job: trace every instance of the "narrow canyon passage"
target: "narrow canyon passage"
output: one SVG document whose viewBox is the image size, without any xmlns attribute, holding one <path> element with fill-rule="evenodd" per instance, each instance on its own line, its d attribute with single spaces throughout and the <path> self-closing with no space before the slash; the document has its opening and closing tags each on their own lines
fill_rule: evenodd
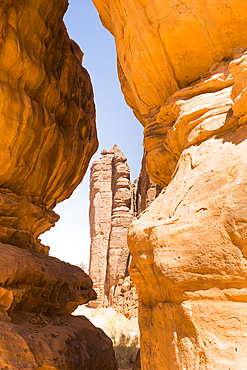
<svg viewBox="0 0 247 370">
<path fill-rule="evenodd" d="M 144 145 L 146 152 L 146 167 L 151 179 L 163 189 L 154 202 L 130 223 L 128 235 L 128 244 L 131 254 L 130 276 L 138 293 L 142 370 L 246 370 L 246 288 L 246 171 L 247 77 L 247 0 L 164 1 L 94 0 L 103 24 L 115 37 L 119 78 L 126 101 L 144 128 Z M 48 255 L 48 248 L 40 242 L 39 236 L 56 223 L 58 217 L 53 210 L 56 204 L 69 197 L 80 182 L 98 145 L 92 85 L 87 71 L 82 66 L 82 51 L 68 35 L 62 19 L 69 3 L 65 0 L 26 1 L 3 0 L 0 7 L 0 118 L 1 126 L 0 213 L 0 280 L 0 369 L 22 370 L 73 370 L 78 369 L 117 370 L 118 366 L 110 339 L 84 317 L 71 317 L 76 307 L 96 298 L 91 279 L 80 269 Z M 109 274 L 109 283 L 114 285 L 114 274 Z"/>
</svg>

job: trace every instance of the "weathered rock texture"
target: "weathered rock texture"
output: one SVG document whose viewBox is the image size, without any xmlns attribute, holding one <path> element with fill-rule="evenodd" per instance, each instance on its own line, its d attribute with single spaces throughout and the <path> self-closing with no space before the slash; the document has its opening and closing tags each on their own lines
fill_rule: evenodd
<svg viewBox="0 0 247 370">
<path fill-rule="evenodd" d="M 11 315 L 12 323 L 1 323 L 0 328 L 0 346 L 1 350 L 0 363 L 0 369 L 23 370 L 61 370 L 66 369 L 71 370 L 97 369 L 99 370 L 118 369 L 113 355 L 112 342 L 104 333 L 100 328 L 94 327 L 90 321 L 84 316 L 72 317 L 74 316 L 48 316 L 41 314 L 34 313 L 28 314 L 24 312 L 16 312 Z"/>
<path fill-rule="evenodd" d="M 146 213 L 132 224 L 129 235 L 129 244 L 133 260 L 131 276 L 136 285 L 140 301 L 140 321 L 142 333 L 142 360 L 143 368 L 171 369 L 175 367 L 179 369 L 244 369 L 246 365 L 246 345 L 247 265 L 245 249 L 246 237 L 246 169 L 245 148 L 247 144 L 246 120 L 244 116 L 245 92 L 244 79 L 247 57 L 246 53 L 231 62 L 224 62 L 217 65 L 205 76 L 193 86 L 184 89 L 170 98 L 162 108 L 164 128 L 168 118 L 175 113 L 175 121 L 163 140 L 181 149 L 181 156 L 177 148 L 179 161 L 170 183 L 158 198 L 151 204 Z M 243 106 L 239 110 L 241 99 Z M 154 336 L 158 342 L 154 344 Z"/>
<path fill-rule="evenodd" d="M 118 284 L 123 281 L 128 274 L 129 252 L 127 245 L 127 229 L 133 217 L 131 209 L 131 194 L 130 171 L 125 157 L 116 144 L 110 151 L 101 151 L 102 157 L 94 162 L 91 167 L 90 186 L 90 228 L 91 236 L 90 265 L 89 274 L 94 282 L 94 288 L 98 295 L 98 300 L 90 304 L 91 307 L 104 307 L 111 306 L 113 302 L 113 298 Z"/>
<path fill-rule="evenodd" d="M 138 216 L 138 215 L 148 207 L 158 195 L 162 189 L 162 187 L 158 185 L 152 180 L 147 172 L 146 167 L 146 157 L 147 153 L 144 149 L 144 151 L 141 168 L 140 173 L 138 179 L 135 180 L 132 185 L 132 201 L 133 207 L 132 212 L 134 217 Z"/>
<path fill-rule="evenodd" d="M 155 0 L 141 0 L 137 1 L 123 0 L 118 1 L 112 0 L 92 0 L 99 11 L 101 19 L 105 27 L 114 35 L 118 54 L 118 67 L 119 77 L 127 102 L 142 122 L 146 122 L 145 115 L 153 113 L 153 109 L 161 106 L 166 99 L 176 91 L 187 86 L 192 82 L 196 80 L 215 63 L 231 57 L 232 49 L 239 46 L 247 47 L 246 12 L 246 2 L 241 0 L 186 0 L 182 2 L 178 0 L 169 1 Z"/>
<path fill-rule="evenodd" d="M 131 185 L 130 178 L 130 171 L 125 157 L 116 144 L 110 151 L 102 151 L 102 157 L 94 162 L 91 167 L 90 190 L 90 222 L 91 238 L 90 261 L 90 276 L 94 283 L 94 288 L 97 292 L 98 297 L 97 301 L 90 302 L 90 307 L 113 307 L 128 317 L 137 316 L 137 294 L 128 272 L 130 261 L 130 255 L 127 243 L 127 233 L 128 227 L 132 219 L 145 209 L 155 198 L 159 190 L 157 185 L 151 180 L 146 171 L 145 164 L 145 153 L 143 159 L 139 178 Z"/>
<path fill-rule="evenodd" d="M 56 203 L 68 198 L 82 179 L 92 155 L 97 148 L 97 140 L 95 124 L 95 110 L 93 100 L 93 94 L 89 77 L 85 69 L 81 66 L 83 54 L 76 43 L 69 39 L 62 18 L 68 4 L 66 0 L 34 1 L 29 2 L 4 0 L 1 4 L 0 13 L 0 90 L 1 102 L 0 111 L 1 127 L 0 150 L 1 163 L 0 174 L 0 242 L 33 248 L 47 253 L 47 247 L 42 246 L 37 239 L 39 235 L 53 226 L 58 217 L 52 210 Z"/>
<path fill-rule="evenodd" d="M 3 0 L 0 6 L 0 118 L 1 126 L 0 149 L 0 318 L 0 368 L 13 370 L 34 369 L 40 370 L 107 369 L 116 369 L 117 367 L 111 343 L 104 333 L 95 328 L 85 318 L 76 318 L 68 315 L 79 305 L 96 298 L 91 279 L 78 267 L 72 266 L 47 255 L 49 248 L 40 243 L 38 236 L 54 225 L 58 217 L 52 210 L 57 203 L 69 197 L 82 179 L 92 155 L 97 148 L 97 138 L 95 124 L 95 111 L 91 84 L 88 74 L 81 64 L 83 55 L 76 43 L 69 39 L 62 17 L 68 5 L 67 0 L 33 0 L 29 1 Z"/>
<path fill-rule="evenodd" d="M 230 370 L 246 369 L 247 276 L 246 229 L 247 218 L 246 201 L 247 93 L 247 27 L 247 1 L 224 0 L 196 1 L 143 1 L 133 2 L 128 0 L 112 1 L 94 0 L 104 24 L 114 35 L 116 40 L 120 81 L 127 101 L 145 127 L 144 142 L 148 172 L 154 181 L 165 188 L 159 196 L 130 226 L 128 241 L 132 257 L 130 275 L 137 289 L 139 298 L 139 319 L 141 335 L 141 362 L 143 370 L 166 370 L 183 369 L 194 370 L 217 369 Z"/>
</svg>

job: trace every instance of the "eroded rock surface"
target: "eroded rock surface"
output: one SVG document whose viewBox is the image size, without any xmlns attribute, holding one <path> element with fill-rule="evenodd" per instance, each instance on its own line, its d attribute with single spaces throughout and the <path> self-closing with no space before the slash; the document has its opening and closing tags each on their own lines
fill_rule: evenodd
<svg viewBox="0 0 247 370">
<path fill-rule="evenodd" d="M 123 314 L 127 317 L 133 317 L 137 316 L 138 299 L 136 290 L 129 276 L 128 270 L 130 262 L 130 256 L 127 244 L 127 230 L 131 220 L 145 209 L 155 198 L 160 190 L 158 186 L 152 181 L 146 171 L 146 154 L 144 154 L 139 178 L 131 184 L 130 179 L 130 170 L 128 166 L 126 158 L 116 144 L 110 151 L 102 151 L 102 157 L 94 162 L 91 167 L 90 190 L 90 222 L 91 238 L 90 261 L 90 276 L 94 283 L 94 289 L 97 291 L 98 297 L 97 301 L 90 302 L 90 307 L 112 307 Z"/>
<path fill-rule="evenodd" d="M 94 288 L 98 295 L 98 300 L 89 304 L 92 307 L 104 307 L 111 306 L 116 287 L 128 274 L 129 252 L 127 245 L 127 229 L 132 219 L 131 204 L 131 194 L 130 171 L 125 157 L 116 144 L 110 151 L 102 151 L 102 157 L 94 162 L 91 167 L 90 186 L 90 229 L 91 237 L 90 260 L 90 268 L 89 272 L 90 276 L 94 282 Z"/>
<path fill-rule="evenodd" d="M 0 314 L 0 368 L 14 370 L 33 369 L 38 370 L 109 369 L 116 370 L 117 366 L 110 339 L 83 317 L 73 317 L 69 315 L 80 304 L 96 298 L 91 279 L 81 269 L 48 256 L 49 247 L 43 246 L 38 239 L 39 235 L 53 226 L 59 217 L 52 210 L 57 203 L 69 197 L 84 176 L 90 159 L 97 148 L 97 140 L 92 86 L 88 74 L 82 66 L 82 53 L 77 44 L 69 38 L 62 19 L 68 5 L 67 0 L 33 0 L 29 1 L 3 0 L 0 6 L 0 118 L 1 126 L 0 149 Z"/>
<path fill-rule="evenodd" d="M 145 123 L 145 115 L 153 113 L 153 109 L 161 106 L 166 99 L 176 91 L 187 86 L 209 70 L 215 63 L 231 57 L 233 47 L 247 47 L 246 14 L 247 14 L 246 1 L 238 0 L 199 0 L 193 1 L 189 0 L 181 1 L 142 0 L 135 2 L 128 0 L 121 0 L 117 2 L 113 0 L 92 0 L 99 12 L 104 26 L 114 35 L 118 54 L 118 72 L 123 92 L 129 105 L 141 121 Z"/>
<path fill-rule="evenodd" d="M 1 350 L 0 363 L 0 369 L 23 370 L 80 370 L 89 369 L 106 370 L 110 369 L 114 370 L 118 369 L 113 351 L 112 342 L 101 329 L 97 328 L 84 316 L 47 316 L 40 313 L 34 313 L 16 312 L 11 315 L 12 319 L 12 323 L 2 322 L 0 326 L 0 346 Z"/>
<path fill-rule="evenodd" d="M 25 247 L 30 247 L 47 253 L 48 248 L 41 245 L 37 239 L 39 235 L 54 225 L 58 217 L 52 210 L 57 203 L 69 197 L 84 175 L 90 159 L 97 148 L 97 139 L 95 123 L 95 111 L 91 84 L 88 74 L 81 64 L 83 54 L 76 43 L 69 39 L 62 17 L 68 5 L 67 1 L 32 1 L 28 2 L 4 0 L 1 5 L 0 14 L 0 87 L 1 104 L 0 111 L 1 127 L 0 150 L 1 163 L 0 174 L 0 242 Z"/>
<path fill-rule="evenodd" d="M 159 197 L 130 225 L 128 241 L 132 257 L 130 276 L 137 289 L 139 298 L 139 319 L 141 335 L 141 362 L 143 370 L 166 370 L 183 369 L 194 370 L 215 369 L 231 370 L 246 369 L 246 349 L 247 265 L 246 252 L 246 158 L 247 118 L 246 47 L 247 1 L 224 0 L 196 1 L 143 1 L 133 2 L 128 0 L 112 1 L 93 0 L 104 24 L 115 37 L 117 47 L 119 76 L 126 100 L 144 126 L 144 145 L 147 152 L 146 162 L 148 171 L 153 181 L 164 188 Z"/>
<path fill-rule="evenodd" d="M 29 250 L 25 250 L 9 245 L 0 244 L 0 311 L 6 321 L 11 321 L 7 314 L 17 309 L 22 311 L 37 312 L 53 315 L 68 315 L 76 309 L 79 304 L 87 303 L 89 300 L 96 299 L 96 294 L 92 287 L 92 280 L 80 268 L 61 261 L 56 258 L 47 256 L 40 252 Z"/>
<path fill-rule="evenodd" d="M 142 335 L 142 369 L 181 369 L 245 369 L 246 353 L 247 264 L 245 246 L 246 240 L 246 163 L 245 154 L 247 142 L 247 133 L 244 109 L 239 109 L 241 100 L 244 107 L 246 100 L 241 70 L 245 73 L 246 68 L 247 52 L 241 56 L 236 55 L 236 60 L 219 64 L 196 84 L 181 91 L 169 99 L 164 105 L 163 124 L 166 128 L 166 117 L 177 112 L 172 127 L 163 138 L 171 147 L 180 144 L 182 154 L 178 153 L 178 164 L 169 184 L 141 217 L 132 223 L 129 233 L 129 245 L 132 257 L 131 276 L 137 288 L 139 299 L 139 317 Z M 207 89 L 213 78 L 214 93 Z M 218 82 L 227 84 L 218 88 Z M 240 103 L 235 108 L 235 101 Z M 164 159 L 169 158 L 165 152 Z M 152 340 L 157 337 L 157 343 Z"/>
</svg>

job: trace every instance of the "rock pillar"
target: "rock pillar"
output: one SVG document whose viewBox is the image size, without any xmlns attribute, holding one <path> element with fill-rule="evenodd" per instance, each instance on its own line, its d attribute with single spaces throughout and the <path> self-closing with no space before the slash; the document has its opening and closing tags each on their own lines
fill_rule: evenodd
<svg viewBox="0 0 247 370">
<path fill-rule="evenodd" d="M 131 206 L 131 194 L 130 171 L 125 157 L 116 144 L 110 151 L 102 151 L 102 157 L 94 162 L 91 168 L 90 185 L 90 223 L 91 237 L 90 260 L 90 276 L 94 282 L 94 287 L 98 295 L 98 300 L 91 303 L 91 307 L 106 306 L 111 305 L 116 286 L 119 280 L 125 278 L 127 271 L 129 252 L 127 245 L 127 229 L 132 219 Z"/>
</svg>

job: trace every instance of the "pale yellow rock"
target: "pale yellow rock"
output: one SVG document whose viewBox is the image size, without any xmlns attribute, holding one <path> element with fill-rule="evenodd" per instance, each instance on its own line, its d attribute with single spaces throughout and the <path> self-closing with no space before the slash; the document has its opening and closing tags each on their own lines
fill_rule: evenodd
<svg viewBox="0 0 247 370">
<path fill-rule="evenodd" d="M 129 261 L 129 252 L 127 244 L 127 233 L 128 227 L 133 217 L 131 210 L 131 194 L 130 171 L 125 157 L 117 145 L 108 151 L 103 149 L 101 158 L 93 162 L 91 169 L 90 182 L 90 231 L 91 237 L 89 274 L 94 283 L 94 288 L 97 293 L 98 297 L 97 301 L 91 302 L 89 307 L 105 307 L 112 306 L 114 298 L 118 299 L 119 289 L 116 288 L 124 280 Z"/>
<path fill-rule="evenodd" d="M 141 348 L 142 370 L 168 370 L 179 369 L 242 370 L 246 369 L 247 323 L 247 227 L 247 202 L 246 173 L 247 128 L 242 119 L 240 104 L 235 107 L 234 90 L 244 103 L 244 92 L 247 85 L 246 79 L 244 84 L 241 72 L 234 73 L 244 67 L 247 56 L 244 54 L 229 64 L 229 69 L 233 75 L 226 78 L 233 87 L 222 86 L 220 90 L 216 79 L 223 80 L 216 67 L 213 85 L 210 82 L 212 77 L 209 73 L 204 81 L 182 90 L 167 100 L 161 109 L 159 118 L 165 128 L 165 118 L 170 125 L 163 137 L 164 147 L 177 156 L 176 170 L 171 171 L 167 181 L 169 184 L 140 217 L 133 221 L 129 229 L 129 245 L 132 257 L 131 276 L 139 294 L 139 321 L 141 333 Z M 215 91 L 201 93 L 201 87 L 208 84 L 215 87 Z M 163 159 L 167 158 L 166 152 L 160 152 Z M 169 121 L 169 116 L 173 116 L 174 122 Z"/>
</svg>

